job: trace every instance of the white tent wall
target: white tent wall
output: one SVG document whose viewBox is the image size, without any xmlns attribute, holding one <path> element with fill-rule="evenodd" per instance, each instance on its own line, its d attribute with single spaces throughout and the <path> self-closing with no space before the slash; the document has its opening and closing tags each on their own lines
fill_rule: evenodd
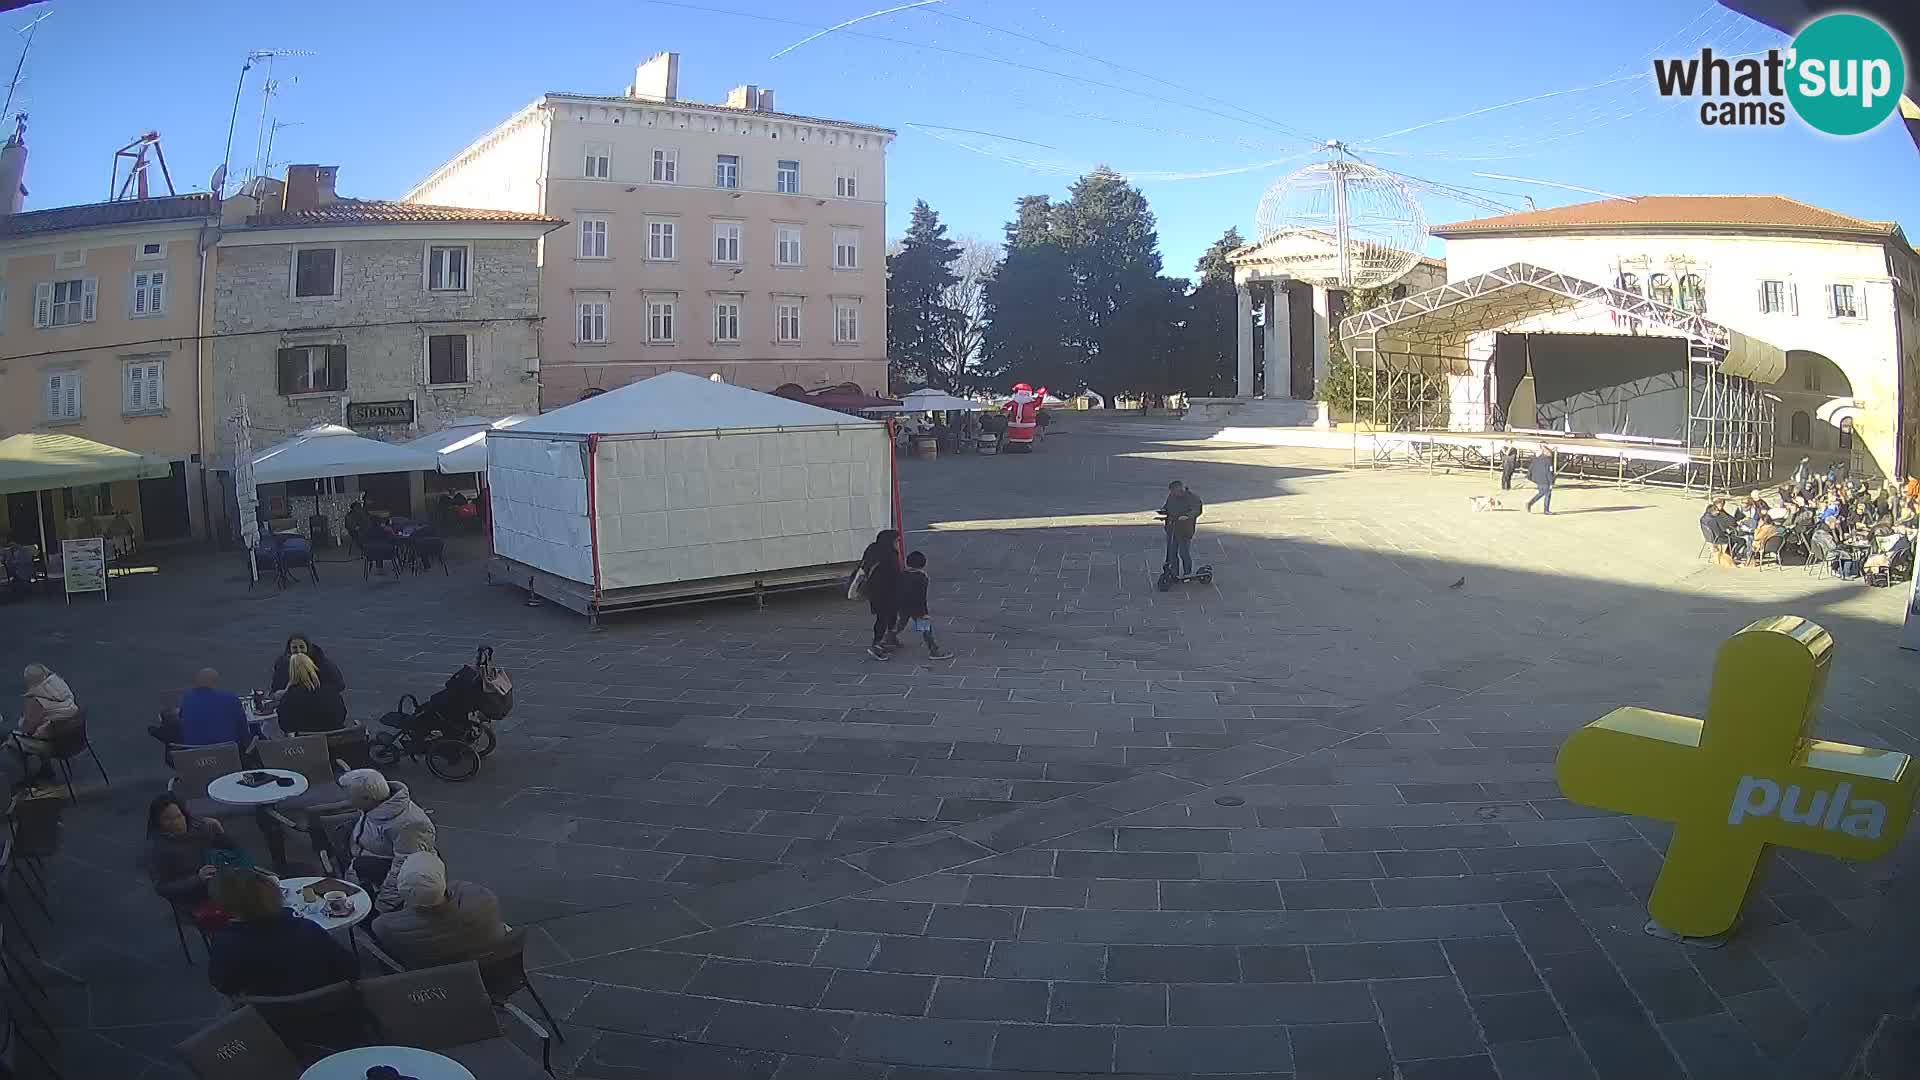
<svg viewBox="0 0 1920 1080">
<path fill-rule="evenodd" d="M 599 587 L 604 591 L 857 561 L 873 534 L 891 522 L 891 445 L 883 426 L 830 429 L 697 432 L 666 436 L 601 436 L 594 466 L 594 505 L 598 520 Z M 526 440 L 489 437 L 490 449 Z"/>
<path fill-rule="evenodd" d="M 591 585 L 594 581 L 585 460 L 588 443 L 585 437 L 535 437 L 487 438 L 487 466 L 494 550 L 500 555 L 568 579 Z"/>
</svg>

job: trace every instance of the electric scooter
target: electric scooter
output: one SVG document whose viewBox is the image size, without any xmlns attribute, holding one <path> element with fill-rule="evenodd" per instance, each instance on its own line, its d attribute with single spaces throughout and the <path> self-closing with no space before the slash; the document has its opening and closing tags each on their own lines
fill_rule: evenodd
<svg viewBox="0 0 1920 1080">
<path fill-rule="evenodd" d="M 1191 583 L 1210 584 L 1213 579 L 1213 571 L 1210 565 L 1196 566 L 1191 574 L 1178 574 L 1170 562 L 1162 570 L 1156 581 L 1158 591 L 1165 592 L 1170 590 L 1174 583 Z M 1164 513 L 1155 515 L 1164 523 L 1166 518 Z"/>
</svg>

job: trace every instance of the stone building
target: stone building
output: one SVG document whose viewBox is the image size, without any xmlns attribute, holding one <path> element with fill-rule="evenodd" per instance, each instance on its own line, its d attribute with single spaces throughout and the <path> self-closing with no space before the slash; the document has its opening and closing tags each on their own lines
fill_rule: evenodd
<svg viewBox="0 0 1920 1080">
<path fill-rule="evenodd" d="M 212 414 L 218 419 L 217 468 L 231 470 L 242 400 L 255 453 L 318 422 L 343 424 L 368 437 L 403 441 L 441 429 L 457 418 L 537 412 L 541 309 L 536 247 L 541 237 L 564 223 L 540 215 L 343 198 L 335 194 L 335 166 L 290 166 L 286 181 L 260 180 L 225 202 L 212 303 Z M 401 510 L 422 510 L 425 478 L 395 474 L 347 480 L 345 490 L 367 490 L 370 502 Z M 324 494 L 312 483 L 261 492 L 270 510 L 282 495 Z"/>
<path fill-rule="evenodd" d="M 774 111 L 774 91 L 750 84 L 735 87 L 722 104 L 680 98 L 678 54 L 661 53 L 642 65 L 622 95 L 547 93 L 512 115 L 422 180 L 406 196 L 409 201 L 548 214 L 571 222 L 541 244 L 544 306 L 542 397 L 547 409 L 671 369 L 769 391 L 790 382 L 809 389 L 849 382 L 874 390 L 886 387 L 885 153 L 895 134 L 883 128 Z"/>
</svg>

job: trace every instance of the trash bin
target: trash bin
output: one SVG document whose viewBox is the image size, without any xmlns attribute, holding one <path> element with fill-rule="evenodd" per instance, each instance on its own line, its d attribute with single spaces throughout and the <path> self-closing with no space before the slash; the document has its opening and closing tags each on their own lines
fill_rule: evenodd
<svg viewBox="0 0 1920 1080">
<path fill-rule="evenodd" d="M 314 549 L 333 546 L 330 537 L 330 530 L 328 521 L 324 516 L 316 513 L 308 518 L 308 537 Z"/>
</svg>

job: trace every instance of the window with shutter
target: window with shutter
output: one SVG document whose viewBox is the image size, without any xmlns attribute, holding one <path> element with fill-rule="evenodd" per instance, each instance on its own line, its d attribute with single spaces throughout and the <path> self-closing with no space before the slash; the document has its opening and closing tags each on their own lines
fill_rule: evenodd
<svg viewBox="0 0 1920 1080">
<path fill-rule="evenodd" d="M 47 377 L 47 419 L 51 421 L 75 420 L 81 418 L 81 375 L 75 372 L 50 373 Z"/>
<path fill-rule="evenodd" d="M 145 317 L 165 314 L 165 271 L 138 271 L 133 276 L 132 301 L 133 317 Z"/>
<path fill-rule="evenodd" d="M 295 298 L 310 299 L 335 297 L 337 288 L 338 252 L 333 248 L 298 249 L 294 255 L 293 294 Z"/>
<path fill-rule="evenodd" d="M 35 292 L 34 324 L 36 328 L 42 328 L 51 325 L 52 297 L 52 282 L 41 282 L 36 285 Z"/>
<path fill-rule="evenodd" d="M 467 335 L 461 334 L 433 335 L 428 338 L 428 385 L 452 385 L 465 384 L 470 381 L 468 359 L 469 340 Z"/>
<path fill-rule="evenodd" d="M 157 360 L 134 360 L 126 364 L 126 390 L 123 413 L 134 414 L 161 411 L 164 406 L 163 373 L 164 362 Z"/>
<path fill-rule="evenodd" d="M 36 327 L 58 327 L 94 321 L 97 295 L 96 282 L 90 278 L 43 282 L 36 285 L 35 323 Z"/>
<path fill-rule="evenodd" d="M 347 370 L 346 347 L 342 344 L 325 345 L 325 357 L 326 389 L 334 391 L 344 391 L 347 386 Z"/>
<path fill-rule="evenodd" d="M 464 292 L 467 288 L 469 250 L 466 246 L 451 246 L 429 245 L 428 250 L 428 291 Z"/>
</svg>

